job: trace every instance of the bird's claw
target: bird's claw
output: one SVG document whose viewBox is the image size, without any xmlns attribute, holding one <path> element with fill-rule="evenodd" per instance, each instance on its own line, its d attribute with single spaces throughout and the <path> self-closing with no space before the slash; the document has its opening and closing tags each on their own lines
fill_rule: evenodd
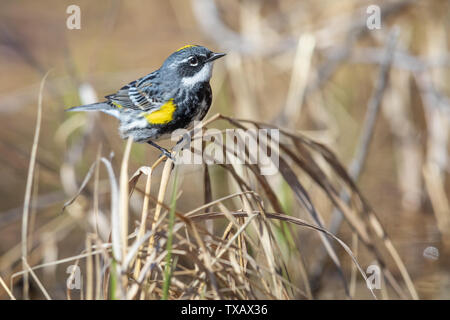
<svg viewBox="0 0 450 320">
<path fill-rule="evenodd" d="M 166 158 L 173 160 L 171 161 L 175 161 L 175 159 L 174 155 L 172 155 L 172 153 L 167 150 L 163 151 L 159 156 L 160 158 L 164 156 L 168 157 Z"/>
</svg>

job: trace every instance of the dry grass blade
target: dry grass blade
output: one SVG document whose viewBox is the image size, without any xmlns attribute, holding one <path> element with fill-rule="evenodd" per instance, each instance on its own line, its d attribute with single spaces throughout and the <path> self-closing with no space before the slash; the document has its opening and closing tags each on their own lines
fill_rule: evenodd
<svg viewBox="0 0 450 320">
<path fill-rule="evenodd" d="M 337 237 L 325 229 L 311 224 L 298 218 L 289 216 L 283 214 L 277 213 L 266 213 L 265 214 L 269 219 L 273 219 L 285 221 L 310 228 L 318 231 L 325 234 L 333 239 L 338 242 L 351 258 L 354 264 L 355 264 L 365 281 L 368 281 L 365 273 L 357 261 L 356 258 L 349 247 L 341 240 Z M 215 212 L 211 212 L 213 213 L 192 216 L 191 218 L 194 222 L 195 220 L 214 219 L 219 218 L 224 216 L 224 213 Z M 236 217 L 248 217 L 248 214 L 244 212 L 231 212 Z M 375 299 L 377 298 L 370 286 L 369 289 Z M 260 216 L 263 215 L 259 212 L 254 212 L 252 213 Z"/>
<path fill-rule="evenodd" d="M 280 172 L 295 194 L 300 203 L 304 205 L 307 210 L 318 225 L 323 228 L 323 222 L 313 205 L 309 196 L 307 192 L 299 182 L 294 172 L 290 168 L 284 160 L 285 159 L 280 158 Z M 335 264 L 340 268 L 340 263 L 338 259 L 336 254 L 329 245 L 328 241 L 325 241 L 324 244 L 328 251 Z"/>
<path fill-rule="evenodd" d="M 289 124 L 294 125 L 294 121 L 291 119 L 298 119 L 301 113 L 305 93 L 308 81 L 308 77 L 311 64 L 311 61 L 315 45 L 315 39 L 313 35 L 307 33 L 301 35 L 298 42 L 295 59 L 293 66 L 288 94 L 287 95 L 286 105 L 282 115 L 282 124 Z"/>
<path fill-rule="evenodd" d="M 279 157 L 279 171 L 294 193 L 299 201 L 307 210 L 314 220 L 319 226 L 323 227 L 323 221 L 320 217 L 315 208 L 308 194 L 296 177 L 296 174 L 290 168 L 285 160 L 281 157 Z M 339 275 L 342 280 L 346 294 L 349 294 L 347 282 L 344 275 L 342 268 L 337 255 L 329 242 L 327 238 L 320 234 L 320 237 L 326 249 L 332 260 L 337 267 Z M 242 129 L 246 129 L 238 122 L 240 121 L 224 116 L 220 116 L 224 119 L 228 121 L 232 124 Z M 246 121 L 254 124 L 261 125 L 258 122 Z M 265 146 L 266 150 L 268 149 L 268 146 Z M 274 152 L 273 150 L 270 152 Z"/>
<path fill-rule="evenodd" d="M 125 258 L 127 254 L 127 250 L 128 244 L 127 245 L 128 229 L 128 200 L 129 194 L 128 187 L 129 183 L 128 178 L 128 165 L 131 147 L 133 141 L 132 137 L 129 137 L 126 144 L 124 155 L 122 161 L 120 176 L 120 203 L 120 218 L 118 222 L 120 230 L 121 238 L 122 257 Z M 122 286 L 126 287 L 126 277 L 123 278 L 125 282 Z"/>
<path fill-rule="evenodd" d="M 327 183 L 319 182 L 317 177 L 315 177 L 315 171 L 310 169 L 306 166 L 302 166 L 311 176 L 321 186 L 325 189 L 331 200 L 345 215 L 349 224 L 356 229 L 363 242 L 376 257 L 383 269 L 386 276 L 388 273 L 379 250 L 372 243 L 367 232 L 370 227 L 383 242 L 384 246 L 388 251 L 398 267 L 410 293 L 413 298 L 417 299 L 418 297 L 411 279 L 407 270 L 391 241 L 387 235 L 375 214 L 360 192 L 350 176 L 331 151 L 325 146 L 299 134 L 294 134 L 284 129 L 279 128 L 280 132 L 288 137 L 317 151 L 321 154 L 328 163 L 344 181 L 350 189 L 357 197 L 362 207 L 362 213 L 367 220 L 364 222 L 353 213 L 346 209 L 346 204 L 334 195 L 335 189 L 329 187 Z M 275 126 L 250 120 L 235 119 L 221 115 L 221 118 L 238 127 L 242 127 L 241 123 L 249 123 L 262 128 L 277 128 Z M 390 282 L 399 294 L 403 296 L 402 291 L 395 281 L 394 277 L 389 277 Z M 286 178 L 292 180 L 296 179 L 292 171 L 286 174 Z M 280 165 L 284 160 L 280 158 Z M 297 188 L 299 192 L 303 188 Z M 289 156 L 293 154 L 288 152 Z M 299 159 L 297 156 L 293 159 Z"/>
<path fill-rule="evenodd" d="M 24 270 L 27 265 L 26 260 L 27 262 L 28 246 L 27 247 L 28 239 L 28 223 L 32 189 L 35 165 L 40 132 L 41 127 L 42 109 L 42 104 L 44 87 L 45 81 L 48 76 L 50 72 L 49 70 L 44 76 L 41 81 L 39 92 L 37 115 L 35 131 L 31 153 L 29 166 L 27 180 L 24 202 L 22 222 L 21 242 L 22 246 L 22 258 Z M 28 277 L 26 276 L 23 287 L 25 300 L 28 298 Z"/>
<path fill-rule="evenodd" d="M 215 265 L 214 264 L 228 249 L 231 245 L 238 237 L 247 227 L 250 223 L 257 215 L 252 215 L 254 216 L 250 216 L 248 220 L 241 226 L 240 227 L 233 236 L 221 250 L 218 254 L 216 254 L 211 263 L 211 265 Z"/>
<path fill-rule="evenodd" d="M 147 177 L 146 181 L 144 199 L 141 216 L 141 221 L 140 223 L 138 236 L 136 242 L 141 240 L 140 239 L 144 236 L 147 219 L 148 215 L 149 205 L 149 199 L 151 184 L 151 179 L 152 169 L 149 167 L 141 167 L 138 171 L 130 180 L 130 184 L 134 186 L 129 189 L 134 189 L 135 184 L 136 184 L 138 179 L 141 174 L 145 174 Z M 141 259 L 137 259 L 135 264 L 134 273 L 135 280 L 139 275 L 141 263 Z"/>
<path fill-rule="evenodd" d="M 39 288 L 42 292 L 47 300 L 52 300 L 47 291 L 44 287 L 39 279 L 34 272 L 27 263 L 25 258 L 23 258 L 23 262 L 25 266 L 27 271 L 29 271 Z"/>
<path fill-rule="evenodd" d="M 154 230 L 157 221 L 158 221 L 162 208 L 161 203 L 165 202 L 164 201 L 164 200 L 171 171 L 172 171 L 173 162 L 171 159 L 167 159 L 164 168 L 157 200 L 158 202 L 155 211 L 155 213 L 152 225 L 152 230 Z M 149 254 L 153 249 L 154 242 L 154 238 L 152 235 L 149 240 L 148 250 L 147 250 Z"/>
<path fill-rule="evenodd" d="M 3 280 L 3 279 L 0 275 L 0 284 L 4 289 L 8 295 L 11 300 L 16 300 L 16 299 L 12 293 L 11 291 Z"/>
<path fill-rule="evenodd" d="M 111 207 L 112 235 L 111 234 L 112 242 L 112 247 L 114 258 L 118 261 L 122 261 L 122 252 L 120 236 L 121 234 L 120 225 L 118 222 L 120 218 L 119 213 L 119 190 L 113 169 L 111 163 L 108 159 L 102 157 L 101 160 L 104 164 L 107 170 L 110 184 L 111 192 Z"/>
<path fill-rule="evenodd" d="M 211 178 L 207 163 L 204 166 L 204 182 L 203 180 L 204 188 L 204 203 L 206 204 L 212 202 L 213 198 L 212 191 Z M 207 221 L 206 223 L 206 227 L 209 233 L 213 234 L 214 232 L 214 226 L 212 221 Z M 211 207 L 206 208 L 206 212 L 209 212 Z"/>
<path fill-rule="evenodd" d="M 387 43 L 382 63 L 380 69 L 374 93 L 369 101 L 363 126 L 363 130 L 358 143 L 355 154 L 349 169 L 349 176 L 355 181 L 357 180 L 365 164 L 370 144 L 374 131 L 374 129 L 381 105 L 383 96 L 387 86 L 390 68 L 394 57 L 396 44 L 398 36 L 398 30 L 395 30 L 390 33 Z M 329 228 L 332 233 L 336 234 L 342 222 L 343 217 L 343 213 L 336 208 L 332 214 Z M 315 276 L 314 275 L 315 281 L 319 278 L 320 274 L 323 270 L 325 255 L 319 256 L 319 262 Z M 340 198 L 347 202 L 351 199 L 347 192 L 343 191 L 340 195 Z"/>
<path fill-rule="evenodd" d="M 98 162 L 97 161 L 92 164 L 87 173 L 76 194 L 69 200 L 65 202 L 61 210 L 63 213 L 67 206 L 71 205 L 78 197 L 87 185 L 87 184 L 95 172 L 95 170 L 97 167 Z"/>
</svg>

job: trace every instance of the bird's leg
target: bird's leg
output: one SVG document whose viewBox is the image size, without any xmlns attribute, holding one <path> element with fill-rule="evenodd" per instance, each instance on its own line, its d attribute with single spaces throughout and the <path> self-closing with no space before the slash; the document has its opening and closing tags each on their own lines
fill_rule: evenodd
<svg viewBox="0 0 450 320">
<path fill-rule="evenodd" d="M 162 153 L 163 154 L 167 157 L 173 160 L 174 160 L 172 155 L 171 152 L 170 152 L 166 149 L 162 147 L 150 140 L 148 141 L 147 142 L 147 143 L 160 150 Z"/>
</svg>

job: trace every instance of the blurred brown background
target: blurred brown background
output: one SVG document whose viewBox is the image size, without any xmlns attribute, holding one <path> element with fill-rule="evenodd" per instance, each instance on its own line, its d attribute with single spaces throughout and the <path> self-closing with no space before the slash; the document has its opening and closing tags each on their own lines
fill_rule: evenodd
<svg viewBox="0 0 450 320">
<path fill-rule="evenodd" d="M 336 1 L 332 0 L 304 1 L 285 0 L 275 1 L 252 0 L 232 1 L 108 1 L 23 1 L 3 0 L 0 5 L 0 274 L 7 283 L 12 273 L 20 270 L 20 230 L 25 188 L 36 117 L 39 83 L 44 74 L 51 69 L 44 93 L 43 115 L 32 204 L 30 264 L 47 262 L 78 254 L 84 247 L 84 232 L 90 228 L 85 218 L 72 216 L 67 221 L 59 214 L 63 205 L 76 191 L 101 146 L 102 154 L 116 153 L 113 162 L 118 173 L 124 143 L 117 134 L 116 120 L 103 114 L 65 114 L 63 109 L 83 103 L 80 97 L 87 86 L 94 89 L 99 99 L 127 83 L 156 69 L 169 54 L 185 44 L 202 44 L 215 51 L 228 52 L 227 58 L 216 63 L 212 81 L 214 100 L 209 116 L 216 113 L 273 123 L 301 132 L 329 146 L 346 166 L 351 163 L 357 148 L 367 107 L 372 98 L 389 33 L 396 27 L 398 35 L 388 84 L 382 95 L 382 102 L 358 185 L 379 216 L 409 270 L 420 297 L 425 299 L 450 298 L 450 235 L 448 141 L 450 108 L 449 1 Z M 202 204 L 202 179 L 194 166 L 185 173 L 184 185 L 188 185 L 178 205 L 186 211 Z M 53 297 L 65 298 L 66 264 L 38 271 Z M 317 291 L 317 298 L 336 298 L 343 296 L 332 267 L 325 267 L 322 284 Z M 130 166 L 132 171 L 155 160 L 159 153 L 145 145 L 133 145 Z M 313 275 L 318 251 L 314 245 L 317 235 L 298 234 Z M 70 30 L 66 28 L 67 6 L 75 4 L 81 8 L 81 30 Z M 369 30 L 366 25 L 368 5 L 381 7 L 381 30 Z M 338 235 L 348 244 L 352 241 L 349 229 L 344 226 Z M 227 194 L 227 186 L 218 182 L 214 187 L 215 196 Z M 321 206 L 319 193 L 315 202 L 328 218 L 331 214 L 331 207 Z M 372 262 L 361 254 L 360 262 L 364 269 Z M 107 195 L 101 195 L 100 207 L 109 205 Z M 358 289 L 360 298 L 368 298 L 368 293 Z M 298 206 L 288 195 L 285 203 Z"/>
</svg>

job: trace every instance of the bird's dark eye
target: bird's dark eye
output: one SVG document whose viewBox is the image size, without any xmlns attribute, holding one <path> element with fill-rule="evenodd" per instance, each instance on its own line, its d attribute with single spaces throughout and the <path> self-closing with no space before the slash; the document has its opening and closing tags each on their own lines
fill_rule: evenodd
<svg viewBox="0 0 450 320">
<path fill-rule="evenodd" d="M 198 64 L 198 59 L 194 56 L 193 56 L 189 58 L 188 61 L 191 66 L 197 66 Z"/>
</svg>

